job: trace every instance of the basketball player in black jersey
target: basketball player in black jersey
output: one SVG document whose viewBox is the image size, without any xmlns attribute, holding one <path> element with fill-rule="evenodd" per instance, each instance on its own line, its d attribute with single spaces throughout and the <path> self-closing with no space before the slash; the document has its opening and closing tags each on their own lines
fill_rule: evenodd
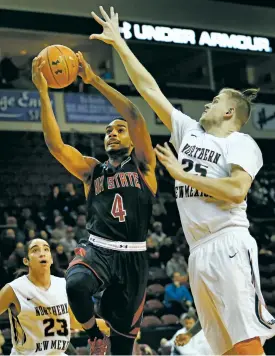
<svg viewBox="0 0 275 356">
<path fill-rule="evenodd" d="M 148 269 L 146 253 L 146 236 L 152 208 L 151 199 L 156 192 L 157 186 L 155 173 L 156 159 L 144 118 L 134 104 L 95 75 L 79 51 L 77 54 L 81 70 L 79 74 L 85 83 L 93 85 L 110 101 L 122 117 L 114 120 L 107 127 L 104 141 L 106 152 L 109 158 L 107 162 L 101 163 L 93 157 L 85 157 L 73 147 L 64 144 L 50 102 L 47 83 L 40 70 L 44 64 L 41 58 L 35 58 L 33 62 L 33 81 L 40 93 L 41 105 L 41 117 L 45 141 L 52 155 L 69 171 L 83 181 L 87 202 L 88 218 L 87 228 L 90 234 L 89 242 L 78 245 L 76 256 L 69 266 L 66 277 L 67 281 L 67 291 L 71 308 L 76 318 L 83 326 L 90 338 L 90 354 L 105 355 L 111 347 L 111 354 L 132 355 L 134 340 L 139 330 L 145 297 Z M 109 339 L 101 333 L 96 324 L 92 296 L 98 292 L 104 290 L 98 314 L 109 323 L 112 333 Z"/>
</svg>

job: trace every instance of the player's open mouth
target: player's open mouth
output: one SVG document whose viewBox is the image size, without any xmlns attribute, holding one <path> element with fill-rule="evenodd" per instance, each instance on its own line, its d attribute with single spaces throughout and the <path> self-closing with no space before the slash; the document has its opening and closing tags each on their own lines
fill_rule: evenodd
<svg viewBox="0 0 275 356">
<path fill-rule="evenodd" d="M 46 264 L 48 262 L 45 260 L 41 260 L 40 263 L 42 264 Z"/>
<path fill-rule="evenodd" d="M 109 144 L 107 145 L 119 144 L 119 142 L 117 141 L 112 141 L 107 143 Z"/>
</svg>

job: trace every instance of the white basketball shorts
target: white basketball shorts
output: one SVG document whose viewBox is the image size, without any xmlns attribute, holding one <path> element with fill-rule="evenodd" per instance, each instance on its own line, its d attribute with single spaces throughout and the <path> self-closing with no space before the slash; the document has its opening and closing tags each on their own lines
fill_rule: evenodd
<svg viewBox="0 0 275 356">
<path fill-rule="evenodd" d="M 260 288 L 260 280 L 258 264 L 258 250 L 256 242 L 246 228 L 229 228 L 195 247 L 191 252 L 189 259 L 189 272 L 190 284 L 199 318 L 207 340 L 215 354 L 221 355 L 232 348 L 237 343 L 255 337 L 260 337 L 262 342 L 275 335 L 275 320 L 265 307 L 264 300 Z"/>
</svg>

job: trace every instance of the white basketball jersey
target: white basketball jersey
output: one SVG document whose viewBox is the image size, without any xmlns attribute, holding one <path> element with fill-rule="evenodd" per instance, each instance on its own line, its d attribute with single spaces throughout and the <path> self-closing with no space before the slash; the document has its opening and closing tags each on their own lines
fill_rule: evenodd
<svg viewBox="0 0 275 356">
<path fill-rule="evenodd" d="M 174 108 L 171 119 L 173 128 L 171 139 L 178 153 L 178 160 L 182 164 L 183 170 L 189 173 L 214 178 L 222 178 L 231 176 L 231 165 L 237 165 L 243 168 L 253 179 L 263 164 L 262 155 L 260 150 L 255 141 L 249 136 L 239 132 L 235 132 L 224 138 L 216 137 L 205 132 L 199 123 Z M 197 190 L 181 182 L 175 181 L 175 193 L 182 225 L 186 238 L 191 249 L 201 243 L 208 237 L 224 228 L 237 226 L 249 228 L 249 223 L 246 214 L 246 200 L 240 204 L 235 204 L 217 200 L 209 197 Z"/>
<path fill-rule="evenodd" d="M 51 287 L 46 291 L 36 286 L 29 280 L 27 276 L 23 276 L 8 284 L 12 287 L 20 305 L 21 309 L 20 313 L 16 316 L 12 309 L 9 309 L 9 313 L 12 335 L 12 340 L 13 348 L 11 354 L 16 355 L 20 354 L 27 355 L 33 354 L 38 355 L 60 355 L 65 353 L 70 341 L 70 319 L 68 309 L 68 300 L 66 290 L 66 284 L 65 279 L 51 276 Z"/>
</svg>

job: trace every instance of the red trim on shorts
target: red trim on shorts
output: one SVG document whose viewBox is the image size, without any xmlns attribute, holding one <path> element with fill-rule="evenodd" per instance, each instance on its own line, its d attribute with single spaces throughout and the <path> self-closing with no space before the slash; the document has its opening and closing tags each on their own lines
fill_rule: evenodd
<svg viewBox="0 0 275 356">
<path fill-rule="evenodd" d="M 134 315 L 131 326 L 134 326 L 141 316 L 143 311 L 144 304 L 145 302 L 146 292 L 145 292 L 142 300 L 137 310 Z"/>
<path fill-rule="evenodd" d="M 109 321 L 105 319 L 97 312 L 96 313 L 97 315 L 106 322 L 107 325 L 115 332 L 120 335 L 128 338 L 134 339 L 136 338 L 136 334 L 135 336 L 133 336 L 130 335 L 124 334 L 118 331 L 113 327 Z"/>
<path fill-rule="evenodd" d="M 133 329 L 130 333 L 130 334 L 135 335 L 135 338 L 140 330 L 140 327 L 137 327 Z"/>
<path fill-rule="evenodd" d="M 80 260 L 76 259 L 74 259 L 69 265 L 67 271 L 73 266 L 78 265 L 76 264 L 81 264 L 83 265 L 92 271 L 97 278 L 102 282 L 103 285 L 104 283 L 104 282 L 99 276 L 95 270 L 86 263 Z"/>
</svg>

